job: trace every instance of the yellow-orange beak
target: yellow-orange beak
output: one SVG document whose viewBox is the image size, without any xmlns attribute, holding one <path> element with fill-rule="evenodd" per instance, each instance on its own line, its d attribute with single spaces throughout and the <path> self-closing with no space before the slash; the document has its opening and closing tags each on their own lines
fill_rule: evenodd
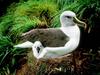
<svg viewBox="0 0 100 75">
<path fill-rule="evenodd" d="M 85 22 L 81 21 L 78 19 L 76 18 L 78 17 L 74 17 L 74 21 L 76 24 L 77 22 L 79 26 L 84 27 L 85 30 L 87 28 L 87 24 Z"/>
</svg>

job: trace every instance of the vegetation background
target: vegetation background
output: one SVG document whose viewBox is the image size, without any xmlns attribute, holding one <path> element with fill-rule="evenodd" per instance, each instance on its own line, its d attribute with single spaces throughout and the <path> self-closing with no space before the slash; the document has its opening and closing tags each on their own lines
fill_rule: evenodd
<svg viewBox="0 0 100 75">
<path fill-rule="evenodd" d="M 20 67 L 20 60 L 23 58 L 25 58 L 26 60 L 23 60 L 27 63 L 27 55 L 28 51 L 24 50 L 17 49 L 13 47 L 16 44 L 20 42 L 19 37 L 20 39 L 21 34 L 31 30 L 31 29 L 38 28 L 49 28 L 54 27 L 52 28 L 58 27 L 60 26 L 59 17 L 60 13 L 66 10 L 70 10 L 74 11 L 79 19 L 87 23 L 87 28 L 85 32 L 81 29 L 84 38 L 82 38 L 82 40 L 80 44 L 81 49 L 82 47 L 82 53 L 84 52 L 88 54 L 86 55 L 81 54 L 81 57 L 86 59 L 82 62 L 88 66 L 84 68 L 82 67 L 83 70 L 76 73 L 72 74 L 70 70 L 65 71 L 69 73 L 69 75 L 100 75 L 100 50 L 100 35 L 99 37 L 100 31 L 100 0 L 14 0 L 0 0 L 0 75 L 12 75 L 16 74 L 16 70 Z M 45 67 L 45 65 L 41 65 L 39 70 L 37 74 L 38 75 L 43 75 L 42 72 L 44 71 Z M 64 72 L 63 70 L 62 72 Z"/>
</svg>

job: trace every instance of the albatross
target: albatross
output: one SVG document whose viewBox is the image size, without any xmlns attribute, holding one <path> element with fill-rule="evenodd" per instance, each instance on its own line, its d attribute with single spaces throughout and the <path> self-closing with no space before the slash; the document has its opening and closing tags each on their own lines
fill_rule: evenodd
<svg viewBox="0 0 100 75">
<path fill-rule="evenodd" d="M 85 22 L 83 22 L 79 20 L 76 18 L 76 14 L 74 12 L 70 11 L 65 11 L 60 15 L 60 19 L 61 27 L 59 29 L 67 36 L 65 37 L 70 39 L 65 43 L 65 44 L 64 46 L 56 47 L 44 47 L 40 41 L 36 41 L 33 43 L 29 41 L 27 41 L 21 44 L 16 45 L 13 47 L 20 48 L 32 48 L 33 54 L 35 58 L 39 59 L 43 58 L 41 59 L 57 58 L 63 56 L 72 52 L 78 47 L 80 40 L 80 30 L 78 25 L 82 26 L 82 27 L 86 28 L 86 26 Z"/>
</svg>

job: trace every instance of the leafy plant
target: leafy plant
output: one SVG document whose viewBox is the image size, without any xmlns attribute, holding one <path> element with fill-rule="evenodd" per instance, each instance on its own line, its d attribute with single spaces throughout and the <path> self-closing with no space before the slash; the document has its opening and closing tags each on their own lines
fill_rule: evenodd
<svg viewBox="0 0 100 75">
<path fill-rule="evenodd" d="M 26 51 L 19 49 L 17 49 L 13 48 L 13 43 L 9 36 L 1 36 L 0 34 L 0 74 L 3 75 L 8 75 L 15 72 L 15 70 L 16 70 L 19 63 L 18 62 L 21 56 L 22 58 L 23 56 L 27 54 L 25 54 L 26 52 Z"/>
<path fill-rule="evenodd" d="M 10 6 L 9 7 L 7 11 L 8 13 L 4 16 L 1 18 L 0 28 L 0 30 L 1 28 L 0 33 L 4 35 L 5 33 L 5 35 L 9 35 L 9 34 L 14 36 L 19 35 L 22 33 L 26 32 L 34 28 L 36 28 L 40 26 L 41 28 L 41 25 L 47 25 L 45 26 L 50 27 L 52 20 L 52 16 L 58 11 L 57 7 L 54 3 L 49 1 L 49 2 L 45 0 L 46 1 L 40 1 L 42 0 L 38 1 L 36 0 L 32 1 L 34 0 L 28 0 L 30 1 L 23 2 L 17 3 L 19 4 L 14 3 Z M 15 9 L 12 9 L 13 8 Z"/>
<path fill-rule="evenodd" d="M 0 18 L 1 19 L 0 26 L 0 34 L 2 35 L 6 35 L 8 32 L 10 28 L 13 24 L 12 15 L 6 15 Z"/>
<path fill-rule="evenodd" d="M 75 1 L 76 0 L 54 0 L 57 5 L 58 5 L 60 11 L 61 10 L 64 8 L 64 7 L 69 5 Z"/>
<path fill-rule="evenodd" d="M 39 22 L 39 21 L 36 17 L 36 20 L 34 17 L 34 20 L 31 19 L 27 16 L 23 16 L 21 17 L 17 17 L 14 22 L 14 25 L 13 25 L 11 30 L 9 31 L 13 34 L 20 35 L 22 35 L 20 34 L 28 31 L 34 28 L 36 28 L 37 22 Z"/>
</svg>

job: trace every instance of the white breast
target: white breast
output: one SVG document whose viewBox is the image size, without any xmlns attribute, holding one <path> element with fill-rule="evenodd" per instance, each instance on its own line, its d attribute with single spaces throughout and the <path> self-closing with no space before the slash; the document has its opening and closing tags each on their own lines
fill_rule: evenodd
<svg viewBox="0 0 100 75">
<path fill-rule="evenodd" d="M 76 38 L 80 37 L 80 30 L 78 26 L 76 24 L 75 26 L 63 27 L 60 28 L 63 33 L 65 33 L 66 36 L 69 36 L 70 40 L 72 38 Z"/>
<path fill-rule="evenodd" d="M 78 26 L 76 24 L 75 26 L 63 27 L 60 28 L 62 32 L 64 32 L 67 37 L 68 35 L 69 39 L 70 40 L 74 41 L 73 44 L 73 46 L 74 44 L 76 48 L 77 47 L 79 43 L 80 39 L 80 30 Z"/>
</svg>

